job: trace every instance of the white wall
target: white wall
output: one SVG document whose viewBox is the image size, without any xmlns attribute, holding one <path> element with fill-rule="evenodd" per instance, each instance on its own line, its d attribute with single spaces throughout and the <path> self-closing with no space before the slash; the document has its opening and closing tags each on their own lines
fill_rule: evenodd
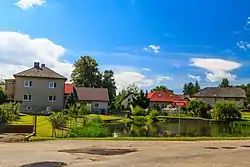
<svg viewBox="0 0 250 167">
<path fill-rule="evenodd" d="M 92 112 L 101 114 L 102 110 L 106 110 L 104 111 L 106 115 L 108 111 L 108 102 L 93 101 L 91 103 Z"/>
<path fill-rule="evenodd" d="M 135 95 L 134 94 L 130 94 L 129 96 L 124 99 L 121 103 L 121 107 L 122 105 L 126 108 L 127 108 L 129 103 L 129 98 L 131 102 L 133 99 L 133 98 L 135 98 Z"/>
</svg>

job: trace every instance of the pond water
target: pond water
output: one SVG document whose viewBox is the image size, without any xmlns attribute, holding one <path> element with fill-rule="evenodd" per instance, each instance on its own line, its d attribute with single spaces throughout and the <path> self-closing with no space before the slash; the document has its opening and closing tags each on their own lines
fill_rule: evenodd
<svg viewBox="0 0 250 167">
<path fill-rule="evenodd" d="M 112 133 L 114 133 L 119 136 L 124 137 L 172 137 L 176 136 L 191 137 L 219 137 L 217 136 L 223 137 L 230 136 L 241 137 L 245 137 L 250 136 L 250 126 L 242 126 L 230 124 L 211 124 L 206 122 L 204 123 L 199 123 L 195 121 L 189 121 L 187 122 L 173 123 L 165 122 L 161 122 L 154 124 L 140 125 L 136 125 L 132 123 L 126 124 L 109 124 L 108 126 Z"/>
</svg>

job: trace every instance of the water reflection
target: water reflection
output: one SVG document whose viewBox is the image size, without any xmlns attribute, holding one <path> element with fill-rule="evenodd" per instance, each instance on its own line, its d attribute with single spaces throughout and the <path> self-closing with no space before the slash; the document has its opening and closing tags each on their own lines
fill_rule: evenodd
<svg viewBox="0 0 250 167">
<path fill-rule="evenodd" d="M 250 127 L 248 126 L 234 126 L 227 124 L 220 124 L 198 123 L 194 121 L 195 122 L 182 122 L 181 124 L 177 123 L 173 123 L 161 122 L 156 124 L 152 124 L 138 125 L 132 123 L 126 124 L 109 124 L 109 127 L 112 132 L 116 132 L 119 136 L 130 137 L 171 137 L 175 136 L 192 137 L 206 136 L 209 137 L 228 136 L 243 137 L 250 136 Z"/>
</svg>

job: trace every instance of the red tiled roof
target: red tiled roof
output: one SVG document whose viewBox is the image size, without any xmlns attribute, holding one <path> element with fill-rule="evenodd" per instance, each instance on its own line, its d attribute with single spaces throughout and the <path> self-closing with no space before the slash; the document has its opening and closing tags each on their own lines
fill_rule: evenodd
<svg viewBox="0 0 250 167">
<path fill-rule="evenodd" d="M 69 94 L 73 92 L 73 85 L 69 83 L 66 83 L 64 89 L 64 94 Z"/>
<path fill-rule="evenodd" d="M 106 88 L 94 88 L 78 87 L 74 87 L 75 91 L 76 91 L 77 97 L 79 101 L 99 101 L 108 102 L 109 100 L 108 89 Z"/>
<path fill-rule="evenodd" d="M 176 100 L 183 99 L 180 96 L 176 95 L 170 91 L 152 91 L 154 92 L 150 92 L 148 95 L 149 100 L 150 98 L 150 102 L 172 102 Z"/>
</svg>

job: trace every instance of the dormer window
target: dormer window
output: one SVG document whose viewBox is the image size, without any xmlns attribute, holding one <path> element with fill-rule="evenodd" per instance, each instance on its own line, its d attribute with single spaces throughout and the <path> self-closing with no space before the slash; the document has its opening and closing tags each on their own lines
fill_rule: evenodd
<svg viewBox="0 0 250 167">
<path fill-rule="evenodd" d="M 161 93 L 157 95 L 160 97 L 163 95 Z"/>
</svg>

